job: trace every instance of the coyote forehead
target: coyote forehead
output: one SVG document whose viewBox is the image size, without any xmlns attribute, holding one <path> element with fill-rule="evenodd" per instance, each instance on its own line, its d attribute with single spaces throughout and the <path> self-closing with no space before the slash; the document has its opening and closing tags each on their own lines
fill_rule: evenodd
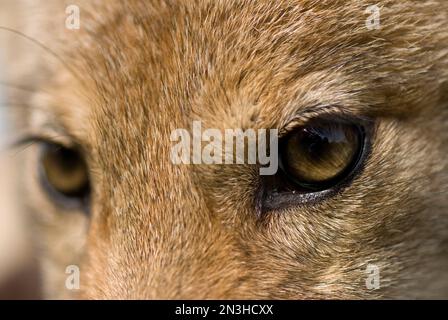
<svg viewBox="0 0 448 320">
<path fill-rule="evenodd" d="M 369 1 L 133 1 L 80 1 L 80 30 L 64 29 L 65 2 L 40 3 L 42 14 L 24 19 L 31 25 L 25 33 L 51 49 L 58 58 L 28 42 L 31 69 L 23 70 L 11 64 L 18 82 L 25 73 L 34 93 L 17 98 L 30 107 L 21 124 L 65 146 L 79 146 L 88 164 L 92 191 L 88 213 L 55 205 L 33 178 L 39 160 L 34 149 L 24 154 L 23 187 L 30 191 L 26 206 L 39 218 L 48 293 L 55 296 L 68 296 L 64 280 L 67 265 L 80 266 L 82 296 L 96 298 L 315 298 L 420 297 L 447 295 L 446 266 L 447 225 L 448 77 L 448 4 L 445 0 L 423 1 L 379 1 L 379 28 L 367 27 Z M 329 121 L 341 118 L 365 125 L 370 149 L 363 164 L 344 187 L 299 203 L 295 194 L 279 200 L 277 188 L 266 198 L 260 190 L 268 188 L 255 165 L 176 165 L 171 162 L 172 132 L 179 129 L 192 130 L 194 121 L 201 121 L 204 129 L 278 129 L 281 137 L 322 117 Z M 365 284 L 371 270 L 380 272 L 380 285 L 373 290 Z M 265 211 L 256 207 L 263 201 L 272 202 Z"/>
</svg>

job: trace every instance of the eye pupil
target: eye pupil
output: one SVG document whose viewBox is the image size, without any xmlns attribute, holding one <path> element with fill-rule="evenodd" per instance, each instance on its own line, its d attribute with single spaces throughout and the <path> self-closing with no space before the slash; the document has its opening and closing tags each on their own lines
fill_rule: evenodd
<svg viewBox="0 0 448 320">
<path fill-rule="evenodd" d="M 329 142 L 327 137 L 321 135 L 315 134 L 309 134 L 309 135 L 305 137 L 303 142 L 305 146 L 308 145 L 308 152 L 310 156 L 317 159 L 321 157 L 325 150 Z"/>
<path fill-rule="evenodd" d="M 363 148 L 363 129 L 358 125 L 340 121 L 320 120 L 311 121 L 307 126 L 293 132 L 284 139 L 280 146 L 280 159 L 282 168 L 288 179 L 297 185 L 306 189 L 318 190 L 319 189 L 326 189 L 339 182 L 348 175 L 356 165 L 360 154 Z"/>
</svg>

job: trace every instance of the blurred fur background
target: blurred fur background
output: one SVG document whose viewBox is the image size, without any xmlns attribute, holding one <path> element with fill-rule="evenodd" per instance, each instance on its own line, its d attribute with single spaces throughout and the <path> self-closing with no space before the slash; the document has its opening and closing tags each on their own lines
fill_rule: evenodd
<svg viewBox="0 0 448 320">
<path fill-rule="evenodd" d="M 12 126 L 11 116 L 6 110 L 4 91 L 0 85 L 0 202 L 3 206 L 0 206 L 0 299 L 19 299 L 38 298 L 37 269 L 29 242 L 27 238 L 25 217 L 16 215 L 20 211 L 15 208 L 20 202 L 19 196 L 11 186 L 11 182 L 15 176 L 15 172 L 11 170 L 15 155 L 8 147 L 12 139 L 12 133 L 14 129 Z M 0 52 L 0 81 L 2 78 L 1 71 L 4 63 L 2 50 Z"/>
</svg>

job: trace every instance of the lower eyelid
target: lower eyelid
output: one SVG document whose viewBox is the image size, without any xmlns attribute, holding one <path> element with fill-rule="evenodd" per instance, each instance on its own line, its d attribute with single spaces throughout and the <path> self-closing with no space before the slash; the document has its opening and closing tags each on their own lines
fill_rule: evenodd
<svg viewBox="0 0 448 320">
<path fill-rule="evenodd" d="M 326 198 L 334 196 L 338 191 L 334 189 L 327 190 L 311 193 L 288 192 L 284 193 L 269 193 L 262 197 L 261 214 L 265 214 L 269 212 L 281 210 L 285 210 L 293 207 L 295 208 L 303 206 L 308 206 L 313 205 L 318 203 Z"/>
</svg>

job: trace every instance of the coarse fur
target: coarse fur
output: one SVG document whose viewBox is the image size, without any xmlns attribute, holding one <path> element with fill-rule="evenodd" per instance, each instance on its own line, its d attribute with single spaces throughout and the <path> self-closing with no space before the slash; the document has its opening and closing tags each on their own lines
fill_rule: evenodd
<svg viewBox="0 0 448 320">
<path fill-rule="evenodd" d="M 366 28 L 367 9 L 372 3 L 366 0 L 182 0 L 76 1 L 81 10 L 81 30 L 65 29 L 66 7 L 75 1 L 3 1 L 2 37 L 4 41 L 8 101 L 17 114 L 19 130 L 37 132 L 64 144 L 81 146 L 89 162 L 93 191 L 89 215 L 77 209 L 65 212 L 50 200 L 37 181 L 38 148 L 36 144 L 17 155 L 17 189 L 22 195 L 23 210 L 35 217 L 35 237 L 39 246 L 46 297 L 183 299 L 222 298 L 350 299 L 375 298 L 448 298 L 448 2 L 444 0 L 377 0 L 381 15 L 380 29 Z M 290 128 L 322 114 L 343 114 L 372 121 L 371 151 L 361 172 L 345 187 L 325 199 L 258 214 L 255 203 L 261 179 L 253 165 L 175 165 L 170 162 L 171 130 L 191 127 L 192 120 L 200 120 L 206 128 Z M 80 265 L 82 286 L 78 292 L 65 289 L 68 265 Z M 374 291 L 366 287 L 368 264 L 376 265 L 380 272 L 380 288 Z"/>
</svg>

